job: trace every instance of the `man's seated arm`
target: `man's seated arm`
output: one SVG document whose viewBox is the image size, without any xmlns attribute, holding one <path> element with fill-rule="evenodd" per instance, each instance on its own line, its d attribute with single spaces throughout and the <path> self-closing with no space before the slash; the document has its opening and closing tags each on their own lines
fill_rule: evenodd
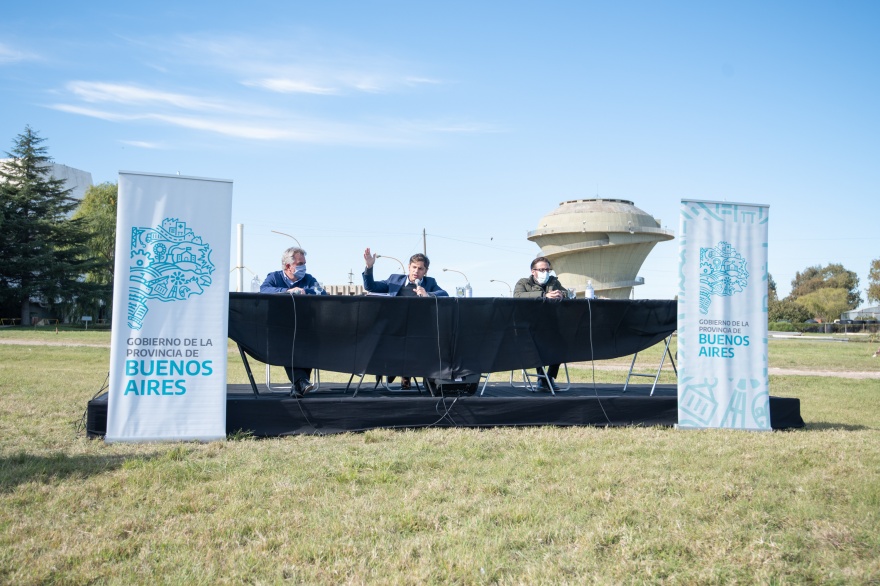
<svg viewBox="0 0 880 586">
<path fill-rule="evenodd" d="M 529 285 L 529 278 L 521 278 L 516 284 L 514 288 L 513 295 L 514 298 L 533 298 L 537 299 L 543 297 L 543 291 L 538 287 L 532 289 Z"/>
<path fill-rule="evenodd" d="M 283 281 L 283 279 L 279 279 L 277 273 L 269 273 L 260 288 L 260 293 L 286 293 L 288 290 L 288 286 Z"/>
<path fill-rule="evenodd" d="M 430 279 L 426 278 L 423 286 L 426 292 L 433 296 L 442 297 L 448 297 L 448 293 L 440 287 L 434 279 Z"/>
<path fill-rule="evenodd" d="M 373 275 L 373 271 L 372 267 L 367 267 L 362 274 L 364 289 L 369 292 L 378 293 L 389 293 L 389 286 L 387 281 L 375 281 Z"/>
</svg>

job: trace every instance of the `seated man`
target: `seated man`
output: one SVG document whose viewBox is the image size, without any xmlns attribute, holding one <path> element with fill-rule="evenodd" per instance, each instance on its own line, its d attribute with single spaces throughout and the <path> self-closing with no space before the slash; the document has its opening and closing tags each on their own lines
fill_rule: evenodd
<svg viewBox="0 0 880 586">
<path fill-rule="evenodd" d="M 567 298 L 567 291 L 555 276 L 550 275 L 551 267 L 550 261 L 545 257 L 537 257 L 531 263 L 531 277 L 523 278 L 516 283 L 513 293 L 513 298 L 526 298 L 560 300 Z M 558 390 L 555 380 L 561 364 L 553 364 L 548 367 L 547 372 L 549 379 L 549 384 L 545 376 L 543 367 L 538 367 L 539 383 L 538 388 L 542 391 Z"/>
<path fill-rule="evenodd" d="M 409 261 L 408 274 L 391 274 L 388 279 L 381 281 L 375 281 L 373 275 L 373 267 L 377 258 L 377 254 L 371 254 L 370 248 L 366 248 L 364 255 L 366 267 L 362 275 L 364 289 L 369 292 L 380 293 L 386 293 L 392 296 L 415 296 L 422 297 L 439 296 L 448 297 L 447 292 L 440 288 L 434 279 L 426 276 L 430 262 L 427 256 L 419 253 L 412 255 Z M 401 389 L 410 389 L 410 377 L 401 377 Z M 393 376 L 389 378 L 389 382 L 393 380 Z"/>
<path fill-rule="evenodd" d="M 362 276 L 364 289 L 369 292 L 380 293 L 387 293 L 391 296 L 417 296 L 421 297 L 436 296 L 448 296 L 447 292 L 440 288 L 434 279 L 426 276 L 430 260 L 423 254 L 419 253 L 415 254 L 409 260 L 408 275 L 398 274 L 391 274 L 388 279 L 381 281 L 375 281 L 373 277 L 373 269 L 377 256 L 371 253 L 370 248 L 366 248 L 364 255 L 366 266 Z"/>
<path fill-rule="evenodd" d="M 306 273 L 306 253 L 302 248 L 292 247 L 285 250 L 282 255 L 282 270 L 269 273 L 260 288 L 260 293 L 277 293 L 323 295 L 327 294 L 314 277 Z M 284 367 L 291 384 L 291 395 L 299 398 L 314 390 L 318 386 L 310 381 L 311 369 L 299 367 Z"/>
</svg>

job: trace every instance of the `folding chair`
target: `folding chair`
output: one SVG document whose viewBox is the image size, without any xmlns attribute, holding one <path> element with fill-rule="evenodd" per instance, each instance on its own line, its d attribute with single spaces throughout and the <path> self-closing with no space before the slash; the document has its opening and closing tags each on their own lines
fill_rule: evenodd
<svg viewBox="0 0 880 586">
<path fill-rule="evenodd" d="M 272 386 L 271 377 L 271 365 L 266 364 L 266 386 L 271 393 L 282 393 L 289 394 L 291 391 L 291 384 L 282 386 Z M 320 380 L 320 370 L 314 368 L 313 373 L 317 387 L 311 392 L 315 392 L 319 390 L 321 385 Z"/>
<path fill-rule="evenodd" d="M 671 334 L 666 340 L 664 351 L 657 369 L 655 373 L 634 373 L 633 370 L 638 355 L 638 351 L 634 354 L 622 393 L 626 391 L 631 377 L 645 377 L 654 379 L 649 396 L 652 396 L 658 381 L 664 363 L 667 355 L 669 356 L 671 364 L 677 377 L 677 370 L 674 359 L 671 354 L 669 347 L 672 338 Z"/>
<path fill-rule="evenodd" d="M 552 387 L 549 375 L 547 373 L 547 366 L 544 366 L 544 375 L 539 375 L 535 372 L 530 372 L 531 369 L 521 369 L 522 380 L 522 384 L 518 384 L 514 380 L 514 371 L 510 370 L 509 381 L 510 386 L 516 388 L 523 388 L 527 389 L 531 392 L 536 392 L 535 386 L 532 382 L 533 379 L 537 381 L 543 378 L 551 390 L 551 394 L 556 395 Z M 569 391 L 571 387 L 570 375 L 567 367 L 567 363 L 560 364 L 564 369 L 566 382 L 565 386 L 560 386 L 559 392 Z"/>
</svg>

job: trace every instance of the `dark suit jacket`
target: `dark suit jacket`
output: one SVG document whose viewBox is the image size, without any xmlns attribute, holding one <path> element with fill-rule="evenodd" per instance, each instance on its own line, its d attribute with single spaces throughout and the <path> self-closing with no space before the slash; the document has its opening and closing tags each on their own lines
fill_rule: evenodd
<svg viewBox="0 0 880 586">
<path fill-rule="evenodd" d="M 388 279 L 381 281 L 374 281 L 372 268 L 364 271 L 363 275 L 363 286 L 366 291 L 377 293 L 386 293 L 392 296 L 397 296 L 408 280 L 405 274 L 392 274 Z M 423 277 L 421 285 L 430 295 L 437 296 L 448 296 L 448 293 L 438 286 L 436 280 L 430 277 Z"/>
</svg>

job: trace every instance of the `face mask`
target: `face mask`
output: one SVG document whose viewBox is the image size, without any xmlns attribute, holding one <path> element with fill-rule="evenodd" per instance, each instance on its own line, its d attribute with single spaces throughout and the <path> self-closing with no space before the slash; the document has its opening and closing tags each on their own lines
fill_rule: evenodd
<svg viewBox="0 0 880 586">
<path fill-rule="evenodd" d="M 536 282 L 541 285 L 545 285 L 548 281 L 550 276 L 549 271 L 537 271 Z"/>
<path fill-rule="evenodd" d="M 297 265 L 294 270 L 294 275 L 292 280 L 295 282 L 298 281 L 304 277 L 306 273 L 306 265 Z"/>
</svg>

